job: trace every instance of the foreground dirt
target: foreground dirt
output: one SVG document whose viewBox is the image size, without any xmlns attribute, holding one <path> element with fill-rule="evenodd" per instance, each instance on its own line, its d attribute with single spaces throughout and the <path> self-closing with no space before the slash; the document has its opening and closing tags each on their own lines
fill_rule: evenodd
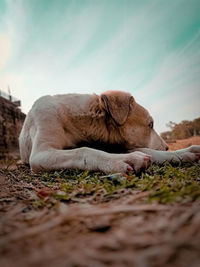
<svg viewBox="0 0 200 267">
<path fill-rule="evenodd" d="M 176 150 L 188 147 L 192 145 L 200 145 L 200 136 L 194 136 L 192 137 L 187 139 L 177 140 L 176 139 L 175 143 L 170 143 L 168 144 L 169 148 L 169 150 Z"/>
<path fill-rule="evenodd" d="M 47 203 L 42 209 L 33 204 L 38 199 L 38 195 L 48 198 L 48 191 L 40 191 L 44 186 L 42 181 L 36 180 L 29 182 L 22 181 L 15 176 L 11 177 L 5 175 L 5 171 L 1 169 L 0 174 L 0 267 L 18 266 L 22 267 L 33 266 L 64 266 L 135 266 L 139 267 L 160 266 L 195 267 L 200 265 L 200 201 L 186 203 L 161 205 L 156 203 L 147 204 L 146 199 L 150 192 L 141 192 L 130 188 L 121 190 L 118 198 L 102 203 L 100 199 L 95 201 L 90 201 L 90 198 L 80 198 L 71 202 L 58 202 L 53 206 Z"/>
<path fill-rule="evenodd" d="M 159 266 L 195 267 L 200 266 L 200 200 L 162 205 L 157 203 L 148 203 L 147 199 L 151 191 L 142 192 L 133 188 L 120 189 L 115 197 L 107 197 L 106 201 L 101 199 L 101 195 L 80 197 L 76 197 L 71 200 L 64 200 L 55 202 L 49 201 L 50 193 L 44 181 L 35 178 L 23 180 L 13 171 L 18 167 L 14 164 L 9 167 L 12 171 L 7 175 L 5 168 L 9 162 L 0 165 L 0 267 L 29 267 L 42 266 L 47 267 L 95 266 L 111 266 L 115 267 L 119 266 L 154 267 Z M 200 144 L 200 137 L 195 137 L 185 140 L 181 140 L 169 145 L 171 150 L 180 149 L 193 144 Z"/>
</svg>

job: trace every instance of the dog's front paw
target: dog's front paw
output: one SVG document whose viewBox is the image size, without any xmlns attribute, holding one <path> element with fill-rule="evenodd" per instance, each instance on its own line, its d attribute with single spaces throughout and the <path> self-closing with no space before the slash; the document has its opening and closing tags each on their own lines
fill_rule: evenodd
<svg viewBox="0 0 200 267">
<path fill-rule="evenodd" d="M 200 145 L 193 145 L 185 149 L 187 150 L 187 151 L 192 153 L 199 154 L 200 154 Z"/>
<path fill-rule="evenodd" d="M 115 156 L 110 162 L 111 171 L 114 172 L 129 172 L 135 170 L 136 172 L 143 168 L 147 168 L 149 165 L 151 156 L 143 153 L 141 152 L 134 152 L 127 154 L 115 155 Z"/>
<path fill-rule="evenodd" d="M 200 159 L 200 146 L 196 145 L 193 145 L 185 149 L 178 150 L 175 152 L 178 157 L 179 157 L 180 161 L 184 162 L 188 162 L 197 161 Z"/>
</svg>

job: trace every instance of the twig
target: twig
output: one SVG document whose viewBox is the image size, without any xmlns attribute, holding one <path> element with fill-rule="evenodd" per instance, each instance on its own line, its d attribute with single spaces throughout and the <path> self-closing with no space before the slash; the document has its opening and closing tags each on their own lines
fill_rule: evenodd
<svg viewBox="0 0 200 267">
<path fill-rule="evenodd" d="M 23 233 L 19 232 L 13 233 L 7 236 L 7 238 L 1 241 L 0 242 L 1 246 L 6 244 L 7 243 L 15 241 L 40 234 L 56 227 L 77 218 L 92 216 L 99 216 L 115 214 L 124 213 L 132 213 L 140 211 L 163 211 L 169 210 L 169 207 L 162 205 L 158 205 L 147 204 L 143 205 L 136 205 L 132 206 L 128 205 L 123 205 L 115 207 L 102 208 L 96 207 L 85 208 L 79 209 L 75 211 L 71 209 L 66 213 L 59 216 L 50 220 L 50 221 L 46 222 L 41 225 L 37 226 L 35 226 L 30 229 L 29 228 L 24 230 Z"/>
</svg>

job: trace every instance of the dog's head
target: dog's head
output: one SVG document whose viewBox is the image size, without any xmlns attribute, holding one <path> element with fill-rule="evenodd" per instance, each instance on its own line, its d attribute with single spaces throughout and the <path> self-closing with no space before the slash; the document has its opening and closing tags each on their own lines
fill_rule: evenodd
<svg viewBox="0 0 200 267">
<path fill-rule="evenodd" d="M 129 150 L 136 148 L 150 148 L 158 150 L 166 150 L 168 149 L 167 145 L 163 139 L 158 135 L 154 129 L 153 124 L 153 120 L 146 109 L 137 103 L 134 99 L 129 93 L 118 91 L 109 91 L 104 93 L 100 96 L 101 104 L 109 117 L 118 128 L 122 137 L 125 142 L 126 149 Z"/>
</svg>

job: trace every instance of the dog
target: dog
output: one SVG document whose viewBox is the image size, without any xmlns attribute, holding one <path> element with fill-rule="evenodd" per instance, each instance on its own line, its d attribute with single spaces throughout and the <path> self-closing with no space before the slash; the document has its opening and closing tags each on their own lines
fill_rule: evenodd
<svg viewBox="0 0 200 267">
<path fill-rule="evenodd" d="M 106 173 L 117 172 L 121 172 L 138 171 L 143 168 L 147 168 L 150 162 L 156 162 L 160 163 L 169 162 L 180 162 L 195 161 L 199 159 L 200 155 L 200 146 L 192 146 L 185 149 L 174 151 L 167 151 L 168 147 L 164 140 L 155 132 L 153 125 L 153 119 L 147 110 L 136 102 L 133 96 L 127 92 L 117 91 L 108 91 L 100 95 L 92 94 L 72 94 L 49 96 L 42 97 L 37 100 L 27 115 L 19 137 L 19 143 L 21 159 L 25 163 L 29 163 L 33 172 L 71 168 L 85 169 L 102 171 Z"/>
</svg>

